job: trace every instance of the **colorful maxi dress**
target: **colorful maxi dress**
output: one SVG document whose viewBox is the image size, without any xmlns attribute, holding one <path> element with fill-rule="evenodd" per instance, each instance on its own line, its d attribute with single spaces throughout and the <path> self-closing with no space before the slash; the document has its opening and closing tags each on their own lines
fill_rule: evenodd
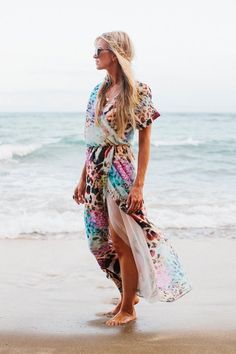
<svg viewBox="0 0 236 354">
<path fill-rule="evenodd" d="M 112 279 L 118 289 L 122 293 L 122 281 L 118 256 L 112 244 L 111 235 L 109 231 L 109 221 L 116 232 L 131 248 L 138 272 L 138 284 L 136 292 L 138 296 L 145 298 L 148 302 L 163 301 L 171 302 L 179 298 L 191 290 L 192 286 L 183 268 L 181 261 L 167 238 L 148 217 L 144 202 L 141 210 L 128 214 L 126 203 L 128 195 L 136 176 L 135 159 L 132 148 L 134 135 L 134 130 L 128 122 L 123 139 L 116 134 L 117 129 L 115 119 L 108 118 L 107 112 L 115 108 L 116 101 L 106 104 L 99 118 L 99 125 L 95 125 L 95 112 L 96 98 L 101 82 L 92 90 L 87 107 L 85 129 L 86 155 L 86 185 L 84 211 L 84 218 L 89 248 L 96 258 L 97 262 L 108 278 Z M 140 98 L 140 102 L 135 110 L 136 129 L 143 129 L 153 122 L 161 114 L 153 107 L 151 89 L 144 83 L 137 81 Z"/>
</svg>

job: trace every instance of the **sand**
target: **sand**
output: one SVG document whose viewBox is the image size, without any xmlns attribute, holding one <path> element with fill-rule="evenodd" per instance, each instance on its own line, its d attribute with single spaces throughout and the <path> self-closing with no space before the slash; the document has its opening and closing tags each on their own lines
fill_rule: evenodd
<svg viewBox="0 0 236 354">
<path fill-rule="evenodd" d="M 69 240 L 0 240 L 0 279 L 1 283 L 0 304 L 0 353 L 147 353 L 191 353 L 236 353 L 236 274 L 235 240 L 211 239 L 186 240 L 173 238 L 171 241 L 182 260 L 194 287 L 192 291 L 173 303 L 161 303 L 149 304 L 142 299 L 136 308 L 138 317 L 133 323 L 119 327 L 107 327 L 102 313 L 111 309 L 118 296 L 118 292 L 111 281 L 107 279 L 88 250 L 86 240 L 77 239 Z"/>
<path fill-rule="evenodd" d="M 124 354 L 130 354 L 137 353 L 142 354 L 146 353 L 165 354 L 219 354 L 223 353 L 228 354 L 235 354 L 235 345 L 236 347 L 235 333 L 224 332 L 214 332 L 202 333 L 204 332 L 186 333 L 179 332 L 171 333 L 133 333 L 131 326 L 127 327 L 117 328 L 117 335 L 87 335 L 67 336 L 43 335 L 39 336 L 33 335 L 8 335 L 0 336 L 0 352 L 6 354 L 10 353 L 39 354 L 59 353 L 64 354 L 75 354 L 79 353 L 88 354 L 93 353 L 100 354 L 111 354 L 115 353 Z"/>
</svg>

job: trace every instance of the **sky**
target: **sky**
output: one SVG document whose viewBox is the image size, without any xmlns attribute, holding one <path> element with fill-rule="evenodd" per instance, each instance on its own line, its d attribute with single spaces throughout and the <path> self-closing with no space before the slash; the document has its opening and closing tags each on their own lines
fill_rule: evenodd
<svg viewBox="0 0 236 354">
<path fill-rule="evenodd" d="M 107 0 L 92 0 L 85 2 L 77 0 L 0 0 L 0 112 L 33 111 L 41 112 L 50 111 L 85 111 L 89 94 L 96 84 L 101 82 L 106 73 L 104 70 L 97 71 L 93 57 L 94 47 L 94 39 L 100 34 L 107 31 L 119 30 L 127 32 L 133 42 L 136 54 L 133 63 L 133 69 L 136 79 L 147 83 L 152 91 L 154 103 L 160 112 L 236 112 L 236 42 L 235 38 L 236 28 L 235 14 L 236 10 L 236 0 L 154 0 L 136 1 L 118 0 L 114 2 Z"/>
</svg>

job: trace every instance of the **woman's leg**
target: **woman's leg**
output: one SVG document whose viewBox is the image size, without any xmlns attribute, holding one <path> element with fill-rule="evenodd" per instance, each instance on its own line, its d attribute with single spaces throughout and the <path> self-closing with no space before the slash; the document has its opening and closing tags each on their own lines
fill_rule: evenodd
<svg viewBox="0 0 236 354">
<path fill-rule="evenodd" d="M 111 224 L 109 225 L 112 238 L 113 245 L 118 255 L 120 264 L 121 271 L 122 285 L 122 296 L 119 308 L 119 312 L 111 319 L 106 322 L 107 325 L 118 325 L 130 322 L 136 318 L 136 314 L 135 312 L 134 305 L 138 302 L 138 298 L 136 294 L 137 287 L 138 281 L 138 274 L 136 266 L 131 249 L 114 230 Z"/>
</svg>

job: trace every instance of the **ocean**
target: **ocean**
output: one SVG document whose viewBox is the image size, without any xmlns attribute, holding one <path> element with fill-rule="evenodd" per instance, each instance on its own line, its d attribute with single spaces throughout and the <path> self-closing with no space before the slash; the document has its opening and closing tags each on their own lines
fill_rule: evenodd
<svg viewBox="0 0 236 354">
<path fill-rule="evenodd" d="M 236 114 L 182 113 L 161 113 L 161 116 L 153 123 L 151 153 L 144 189 L 144 198 L 148 216 L 168 237 L 189 238 L 236 238 L 236 141 L 235 137 L 236 127 Z M 0 113 L 0 239 L 66 239 L 85 238 L 83 215 L 83 205 L 77 205 L 72 198 L 74 189 L 79 179 L 85 158 L 84 129 L 85 113 Z M 137 134 L 133 148 L 137 157 Z"/>
</svg>

